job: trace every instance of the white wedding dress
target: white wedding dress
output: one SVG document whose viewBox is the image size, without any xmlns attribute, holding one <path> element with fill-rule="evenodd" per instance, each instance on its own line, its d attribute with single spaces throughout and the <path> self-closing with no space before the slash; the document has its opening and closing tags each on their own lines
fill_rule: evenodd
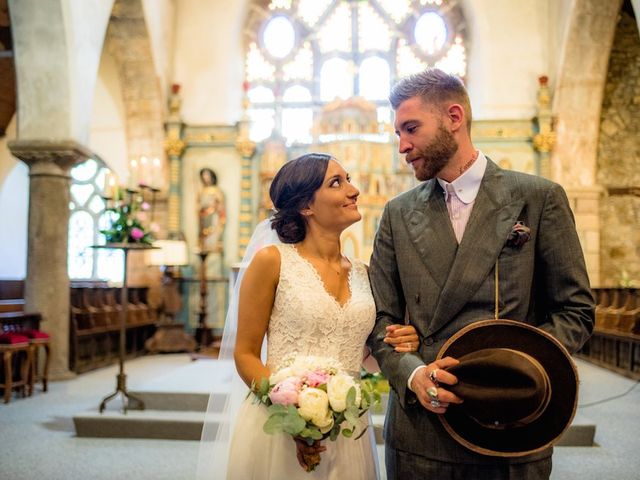
<svg viewBox="0 0 640 480">
<path fill-rule="evenodd" d="M 277 245 L 281 256 L 280 276 L 267 335 L 267 364 L 272 372 L 277 371 L 284 360 L 294 354 L 335 358 L 348 371 L 358 376 L 361 368 L 363 346 L 375 322 L 375 307 L 365 266 L 360 262 L 351 259 L 352 268 L 349 275 L 350 299 L 342 306 L 328 293 L 319 275 L 310 262 L 300 256 L 293 245 Z M 334 443 L 328 439 L 322 442 L 328 449 L 321 454 L 321 462 L 314 472 L 306 473 L 297 462 L 295 443 L 289 434 L 268 435 L 261 430 L 267 418 L 266 406 L 252 403 L 252 398 L 247 398 L 240 409 L 231 443 L 227 476 L 228 480 L 297 480 L 321 479 L 326 480 L 367 480 L 379 478 L 372 427 L 359 439 L 340 437 Z"/>
</svg>

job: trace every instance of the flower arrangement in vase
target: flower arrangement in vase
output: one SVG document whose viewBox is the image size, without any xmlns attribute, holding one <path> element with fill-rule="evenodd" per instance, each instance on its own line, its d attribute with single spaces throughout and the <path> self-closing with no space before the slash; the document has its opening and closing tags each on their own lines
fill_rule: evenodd
<svg viewBox="0 0 640 480">
<path fill-rule="evenodd" d="M 104 212 L 109 212 L 110 226 L 105 229 L 101 229 L 100 233 L 104 235 L 107 244 L 116 243 L 122 243 L 146 245 L 151 245 L 154 239 L 151 232 L 153 223 L 150 228 L 146 228 L 144 224 L 147 220 L 149 210 L 153 219 L 153 207 L 144 198 L 144 192 L 146 188 L 150 188 L 154 201 L 157 190 L 141 185 L 141 190 L 135 190 L 118 186 L 113 175 L 107 181 L 107 186 L 103 198 L 108 202 Z"/>
</svg>

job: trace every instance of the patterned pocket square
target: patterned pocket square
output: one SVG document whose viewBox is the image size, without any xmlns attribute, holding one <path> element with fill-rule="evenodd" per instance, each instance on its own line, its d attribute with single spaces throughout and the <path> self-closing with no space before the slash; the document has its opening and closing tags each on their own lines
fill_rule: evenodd
<svg viewBox="0 0 640 480">
<path fill-rule="evenodd" d="M 525 225 L 523 221 L 517 221 L 513 227 L 506 241 L 506 245 L 513 248 L 520 248 L 529 240 L 531 236 L 531 232 L 530 228 Z"/>
</svg>

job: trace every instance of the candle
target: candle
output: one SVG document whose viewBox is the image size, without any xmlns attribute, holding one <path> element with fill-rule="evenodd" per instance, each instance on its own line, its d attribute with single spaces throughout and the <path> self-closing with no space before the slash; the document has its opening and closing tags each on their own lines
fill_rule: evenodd
<svg viewBox="0 0 640 480">
<path fill-rule="evenodd" d="M 109 180 L 109 190 L 110 198 L 117 202 L 120 198 L 119 199 L 120 195 L 118 183 L 118 178 L 116 174 L 112 173 L 111 174 Z"/>
<path fill-rule="evenodd" d="M 161 164 L 160 159 L 157 157 L 153 159 L 152 166 L 152 172 L 151 187 L 156 189 L 160 189 L 161 185 Z"/>
<path fill-rule="evenodd" d="M 140 160 L 140 169 L 139 184 L 142 186 L 149 186 L 149 164 L 148 159 L 143 155 Z"/>
<path fill-rule="evenodd" d="M 115 175 L 111 172 L 110 171 L 107 175 L 105 183 L 106 185 L 105 191 L 105 195 L 104 195 L 106 198 L 113 199 L 115 196 L 116 180 Z"/>
<path fill-rule="evenodd" d="M 129 166 L 128 178 L 127 187 L 130 190 L 137 190 L 138 186 L 139 176 L 139 168 L 137 160 L 131 158 Z"/>
</svg>

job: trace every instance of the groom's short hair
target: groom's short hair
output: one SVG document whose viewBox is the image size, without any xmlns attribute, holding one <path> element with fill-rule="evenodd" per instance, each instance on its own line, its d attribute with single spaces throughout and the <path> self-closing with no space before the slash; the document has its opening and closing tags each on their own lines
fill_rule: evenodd
<svg viewBox="0 0 640 480">
<path fill-rule="evenodd" d="M 451 102 L 460 104 L 464 111 L 467 123 L 467 130 L 470 131 L 471 126 L 472 114 L 469 97 L 466 89 L 461 79 L 453 74 L 449 74 L 437 68 L 427 68 L 426 70 L 401 79 L 392 88 L 390 93 L 389 100 L 393 109 L 397 110 L 401 103 L 411 98 L 418 96 L 422 99 L 425 104 L 433 105 L 438 108 L 445 102 Z"/>
</svg>

